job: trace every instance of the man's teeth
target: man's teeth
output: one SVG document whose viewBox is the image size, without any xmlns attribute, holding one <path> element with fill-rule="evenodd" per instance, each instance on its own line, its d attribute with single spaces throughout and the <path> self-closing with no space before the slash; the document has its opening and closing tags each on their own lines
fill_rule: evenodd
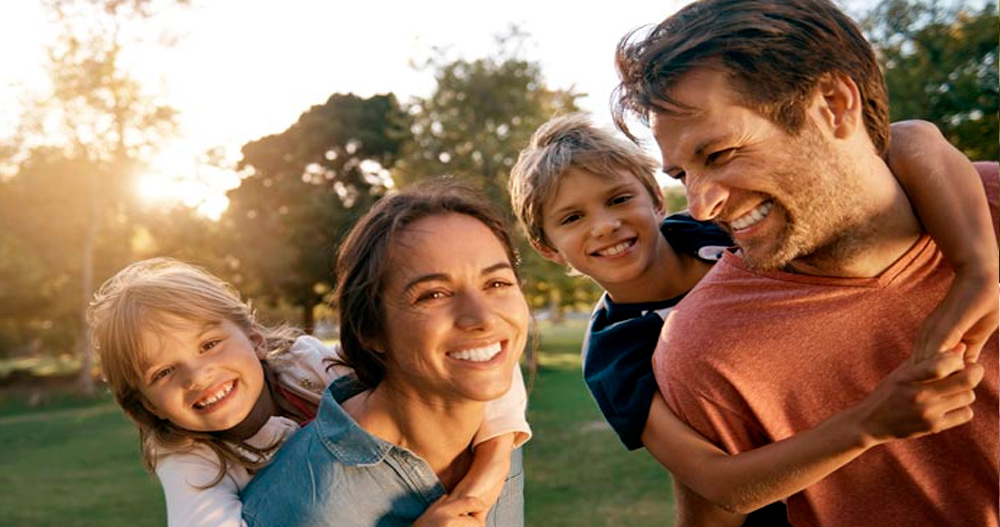
<svg viewBox="0 0 1000 527">
<path fill-rule="evenodd" d="M 596 252 L 600 256 L 614 256 L 622 253 L 632 246 L 634 243 L 633 239 L 628 241 L 622 242 L 611 247 L 603 249 Z"/>
<path fill-rule="evenodd" d="M 497 355 L 501 350 L 501 344 L 498 342 L 484 347 L 471 349 L 448 353 L 449 356 L 460 360 L 475 362 L 484 362 L 488 361 Z"/>
<path fill-rule="evenodd" d="M 200 409 L 214 404 L 229 394 L 235 383 L 231 381 L 225 385 L 213 394 L 195 403 L 194 406 Z"/>
<path fill-rule="evenodd" d="M 730 226 L 735 230 L 741 230 L 752 226 L 758 223 L 766 217 L 773 207 L 773 202 L 769 201 L 762 204 L 746 214 L 730 222 Z"/>
</svg>

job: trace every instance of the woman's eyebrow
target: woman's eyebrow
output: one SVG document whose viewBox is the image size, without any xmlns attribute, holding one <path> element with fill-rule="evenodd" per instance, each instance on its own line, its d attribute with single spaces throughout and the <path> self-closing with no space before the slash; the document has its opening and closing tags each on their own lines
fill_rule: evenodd
<svg viewBox="0 0 1000 527">
<path fill-rule="evenodd" d="M 403 293 L 406 294 L 415 287 L 423 283 L 430 282 L 446 282 L 451 279 L 450 275 L 446 273 L 432 273 L 416 277 L 406 284 L 403 289 Z M 486 267 L 481 271 L 480 275 L 487 275 L 503 269 L 514 269 L 509 262 L 499 262 Z"/>
</svg>

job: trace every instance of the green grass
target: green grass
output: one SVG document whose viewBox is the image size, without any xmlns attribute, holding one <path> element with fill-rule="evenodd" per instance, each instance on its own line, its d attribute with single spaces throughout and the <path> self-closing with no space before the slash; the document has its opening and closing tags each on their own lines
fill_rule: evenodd
<svg viewBox="0 0 1000 527">
<path fill-rule="evenodd" d="M 142 469 L 136 433 L 108 396 L 90 400 L 53 393 L 42 408 L 32 408 L 16 397 L 0 397 L 0 518 L 1 527 L 122 527 L 165 526 L 165 509 L 157 480 Z M 529 418 L 535 435 L 525 448 L 526 492 L 526 523 L 529 527 L 670 526 L 673 502 L 669 477 L 646 452 L 627 452 L 601 417 L 581 378 L 579 351 L 583 327 L 581 320 L 558 326 L 543 326 L 539 368 L 529 400 Z"/>
</svg>

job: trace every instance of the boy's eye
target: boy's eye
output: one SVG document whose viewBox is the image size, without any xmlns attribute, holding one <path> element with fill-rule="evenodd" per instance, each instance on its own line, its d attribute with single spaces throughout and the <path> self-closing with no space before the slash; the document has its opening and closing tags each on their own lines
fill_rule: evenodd
<svg viewBox="0 0 1000 527">
<path fill-rule="evenodd" d="M 630 194 L 625 194 L 623 195 L 615 196 L 608 202 L 612 205 L 618 205 L 626 203 L 634 197 Z"/>
<path fill-rule="evenodd" d="M 201 347 L 202 352 L 206 352 L 211 350 L 217 346 L 221 341 L 221 339 L 213 339 L 203 343 Z"/>
</svg>

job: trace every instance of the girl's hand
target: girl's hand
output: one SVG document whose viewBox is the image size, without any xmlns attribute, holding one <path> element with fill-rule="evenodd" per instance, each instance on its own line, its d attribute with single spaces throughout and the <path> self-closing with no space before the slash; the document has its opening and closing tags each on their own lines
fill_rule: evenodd
<svg viewBox="0 0 1000 527">
<path fill-rule="evenodd" d="M 476 447 L 474 460 L 467 474 L 454 488 L 452 495 L 459 497 L 477 497 L 487 504 L 487 508 L 481 515 L 484 520 L 487 511 L 495 504 L 501 493 L 507 476 L 510 470 L 510 458 L 514 441 L 514 433 L 508 433 L 486 441 Z"/>
<path fill-rule="evenodd" d="M 412 527 L 484 527 L 486 513 L 489 507 L 480 499 L 473 497 L 456 497 L 452 495 L 445 495 L 432 504 L 414 523 Z"/>
<path fill-rule="evenodd" d="M 965 362 L 963 357 L 964 347 L 960 346 L 954 350 L 936 354 L 929 358 L 916 363 L 906 361 L 882 381 L 873 393 L 857 407 L 862 414 L 861 425 L 863 442 L 869 447 L 895 439 L 908 439 L 939 432 L 965 423 L 972 419 L 973 412 L 970 406 L 975 400 L 974 389 L 982 379 L 984 372 L 982 365 Z"/>
<path fill-rule="evenodd" d="M 970 362 L 977 361 L 984 344 L 998 328 L 998 313 L 1000 309 L 998 302 L 998 271 L 995 265 L 991 269 L 987 268 L 981 272 L 959 269 L 947 294 L 943 300 L 921 326 L 915 344 L 915 361 L 926 360 L 935 354 L 962 344 L 966 346 L 965 359 Z"/>
</svg>

